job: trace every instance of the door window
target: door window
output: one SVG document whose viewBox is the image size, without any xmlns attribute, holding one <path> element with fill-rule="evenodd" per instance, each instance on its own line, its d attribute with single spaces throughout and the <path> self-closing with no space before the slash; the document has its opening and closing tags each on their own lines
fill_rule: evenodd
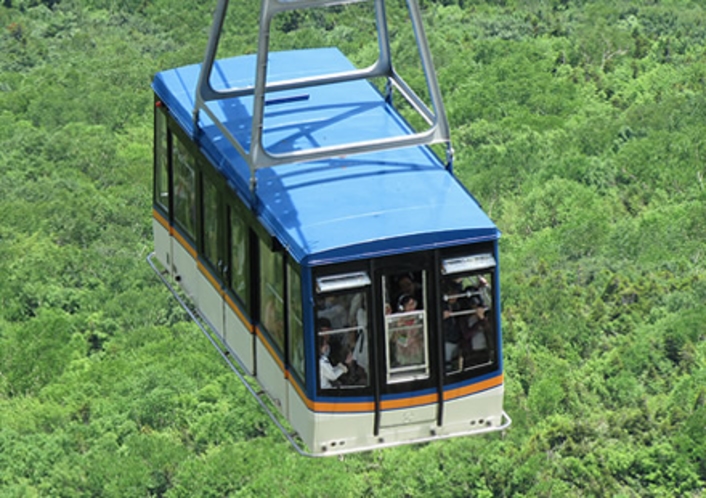
<svg viewBox="0 0 706 498">
<path fill-rule="evenodd" d="M 430 376 L 426 300 L 426 274 L 422 271 L 386 275 L 382 277 L 385 317 L 385 330 L 387 382 L 393 383 L 424 379 Z"/>
</svg>

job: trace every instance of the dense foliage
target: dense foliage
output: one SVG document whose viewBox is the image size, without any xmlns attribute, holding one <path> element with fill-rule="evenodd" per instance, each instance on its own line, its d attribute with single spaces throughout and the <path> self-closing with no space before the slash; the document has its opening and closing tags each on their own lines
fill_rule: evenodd
<svg viewBox="0 0 706 498">
<path fill-rule="evenodd" d="M 515 421 L 507 433 L 321 460 L 297 457 L 143 262 L 151 247 L 151 77 L 159 70 L 201 60 L 215 2 L 156 0 L 4 0 L 0 8 L 0 495 L 4 496 L 175 496 L 276 495 L 307 496 L 700 496 L 706 491 L 706 165 L 706 12 L 700 2 L 669 0 L 423 0 L 427 29 L 453 130 L 457 173 L 503 230 L 502 246 L 507 410 Z M 356 26 L 357 18 L 334 14 L 288 17 L 276 24 L 275 45 L 303 40 L 341 43 L 355 60 L 366 60 L 377 43 Z M 231 53 L 254 50 L 257 2 L 234 3 L 232 17 L 253 25 L 253 31 L 228 30 L 223 40 Z M 394 18 L 401 9 L 394 1 L 389 14 Z M 392 42 L 404 50 L 404 36 Z"/>
</svg>

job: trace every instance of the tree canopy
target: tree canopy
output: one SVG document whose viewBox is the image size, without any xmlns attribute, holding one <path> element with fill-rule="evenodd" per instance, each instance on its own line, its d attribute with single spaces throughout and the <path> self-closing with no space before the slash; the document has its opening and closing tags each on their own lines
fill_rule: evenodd
<svg viewBox="0 0 706 498">
<path fill-rule="evenodd" d="M 352 455 L 342 459 L 304 459 L 295 453 L 154 277 L 143 259 L 151 250 L 152 78 L 157 71 L 202 60 L 215 3 L 190 0 L 4 0 L 0 8 L 0 311 L 0 486 L 3 496 L 397 496 L 699 496 L 706 491 L 706 162 L 706 9 L 696 1 L 558 0 L 423 0 L 423 13 L 452 129 L 457 174 L 501 229 L 502 292 L 506 409 L 515 422 L 506 433 Z M 340 44 L 354 61 L 368 60 L 377 43 L 355 15 L 336 10 L 284 17 L 274 26 L 273 45 L 279 48 L 305 43 Z M 253 27 L 250 31 L 227 26 L 222 45 L 231 54 L 255 51 L 257 2 L 234 3 L 230 17 Z M 400 69 L 419 79 L 402 30 L 392 40 L 401 51 Z M 400 17 L 402 3 L 389 4 L 389 16 Z"/>
</svg>

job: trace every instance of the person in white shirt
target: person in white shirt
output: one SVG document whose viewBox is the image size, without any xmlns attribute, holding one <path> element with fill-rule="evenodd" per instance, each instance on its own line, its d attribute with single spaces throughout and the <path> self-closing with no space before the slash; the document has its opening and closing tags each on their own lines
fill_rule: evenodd
<svg viewBox="0 0 706 498">
<path fill-rule="evenodd" d="M 328 335 L 319 335 L 320 345 L 320 356 L 319 360 L 320 380 L 320 385 L 321 389 L 328 389 L 336 387 L 336 383 L 341 376 L 348 372 L 348 367 L 345 365 L 352 363 L 352 354 L 349 352 L 345 361 L 333 366 L 330 360 L 330 348 Z M 324 319 L 320 319 L 319 333 L 330 331 L 331 329 L 329 320 Z"/>
</svg>

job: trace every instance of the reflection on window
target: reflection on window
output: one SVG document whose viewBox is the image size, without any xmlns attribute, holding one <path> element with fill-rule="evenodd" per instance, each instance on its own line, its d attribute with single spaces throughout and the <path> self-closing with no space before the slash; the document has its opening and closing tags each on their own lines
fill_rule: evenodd
<svg viewBox="0 0 706 498">
<path fill-rule="evenodd" d="M 448 375 L 476 369 L 496 362 L 495 327 L 493 321 L 493 308 L 490 272 L 472 275 L 455 275 L 442 278 L 442 297 L 443 329 L 445 348 L 445 368 Z"/>
<path fill-rule="evenodd" d="M 155 200 L 167 213 L 169 210 L 169 188 L 168 165 L 167 129 L 166 122 L 166 118 L 163 112 L 157 110 L 156 115 L 156 127 L 155 131 L 156 137 L 156 168 L 155 172 L 156 176 L 155 187 Z"/>
<path fill-rule="evenodd" d="M 289 302 L 289 344 L 290 364 L 294 371 L 298 374 L 301 379 L 305 379 L 305 363 L 304 340 L 302 317 L 302 301 L 300 275 L 290 264 L 288 267 L 288 284 L 289 290 L 288 294 Z"/>
<path fill-rule="evenodd" d="M 174 165 L 174 209 L 175 218 L 191 238 L 194 238 L 195 216 L 195 188 L 194 165 L 193 158 L 189 153 L 183 144 L 174 137 L 175 144 L 173 161 Z"/>
<path fill-rule="evenodd" d="M 231 234 L 230 249 L 231 253 L 230 264 L 230 287 L 237 295 L 247 308 L 249 305 L 249 289 L 250 291 L 249 277 L 250 259 L 249 250 L 248 227 L 242 219 L 238 217 L 236 212 L 230 208 L 230 226 Z"/>
<path fill-rule="evenodd" d="M 284 352 L 284 310 L 283 287 L 282 254 L 271 251 L 267 245 L 261 241 L 260 246 L 260 273 L 261 277 L 260 294 L 260 311 L 261 321 L 280 350 Z"/>
<path fill-rule="evenodd" d="M 316 317 L 317 342 L 319 350 L 319 368 L 320 388 L 325 389 L 354 389 L 369 386 L 369 353 L 368 312 L 367 291 L 358 289 L 349 292 L 317 296 Z"/>
<path fill-rule="evenodd" d="M 215 266 L 219 262 L 218 251 L 218 221 L 217 206 L 218 200 L 216 187 L 204 177 L 203 180 L 203 230 L 204 254 L 211 264 Z"/>
</svg>

